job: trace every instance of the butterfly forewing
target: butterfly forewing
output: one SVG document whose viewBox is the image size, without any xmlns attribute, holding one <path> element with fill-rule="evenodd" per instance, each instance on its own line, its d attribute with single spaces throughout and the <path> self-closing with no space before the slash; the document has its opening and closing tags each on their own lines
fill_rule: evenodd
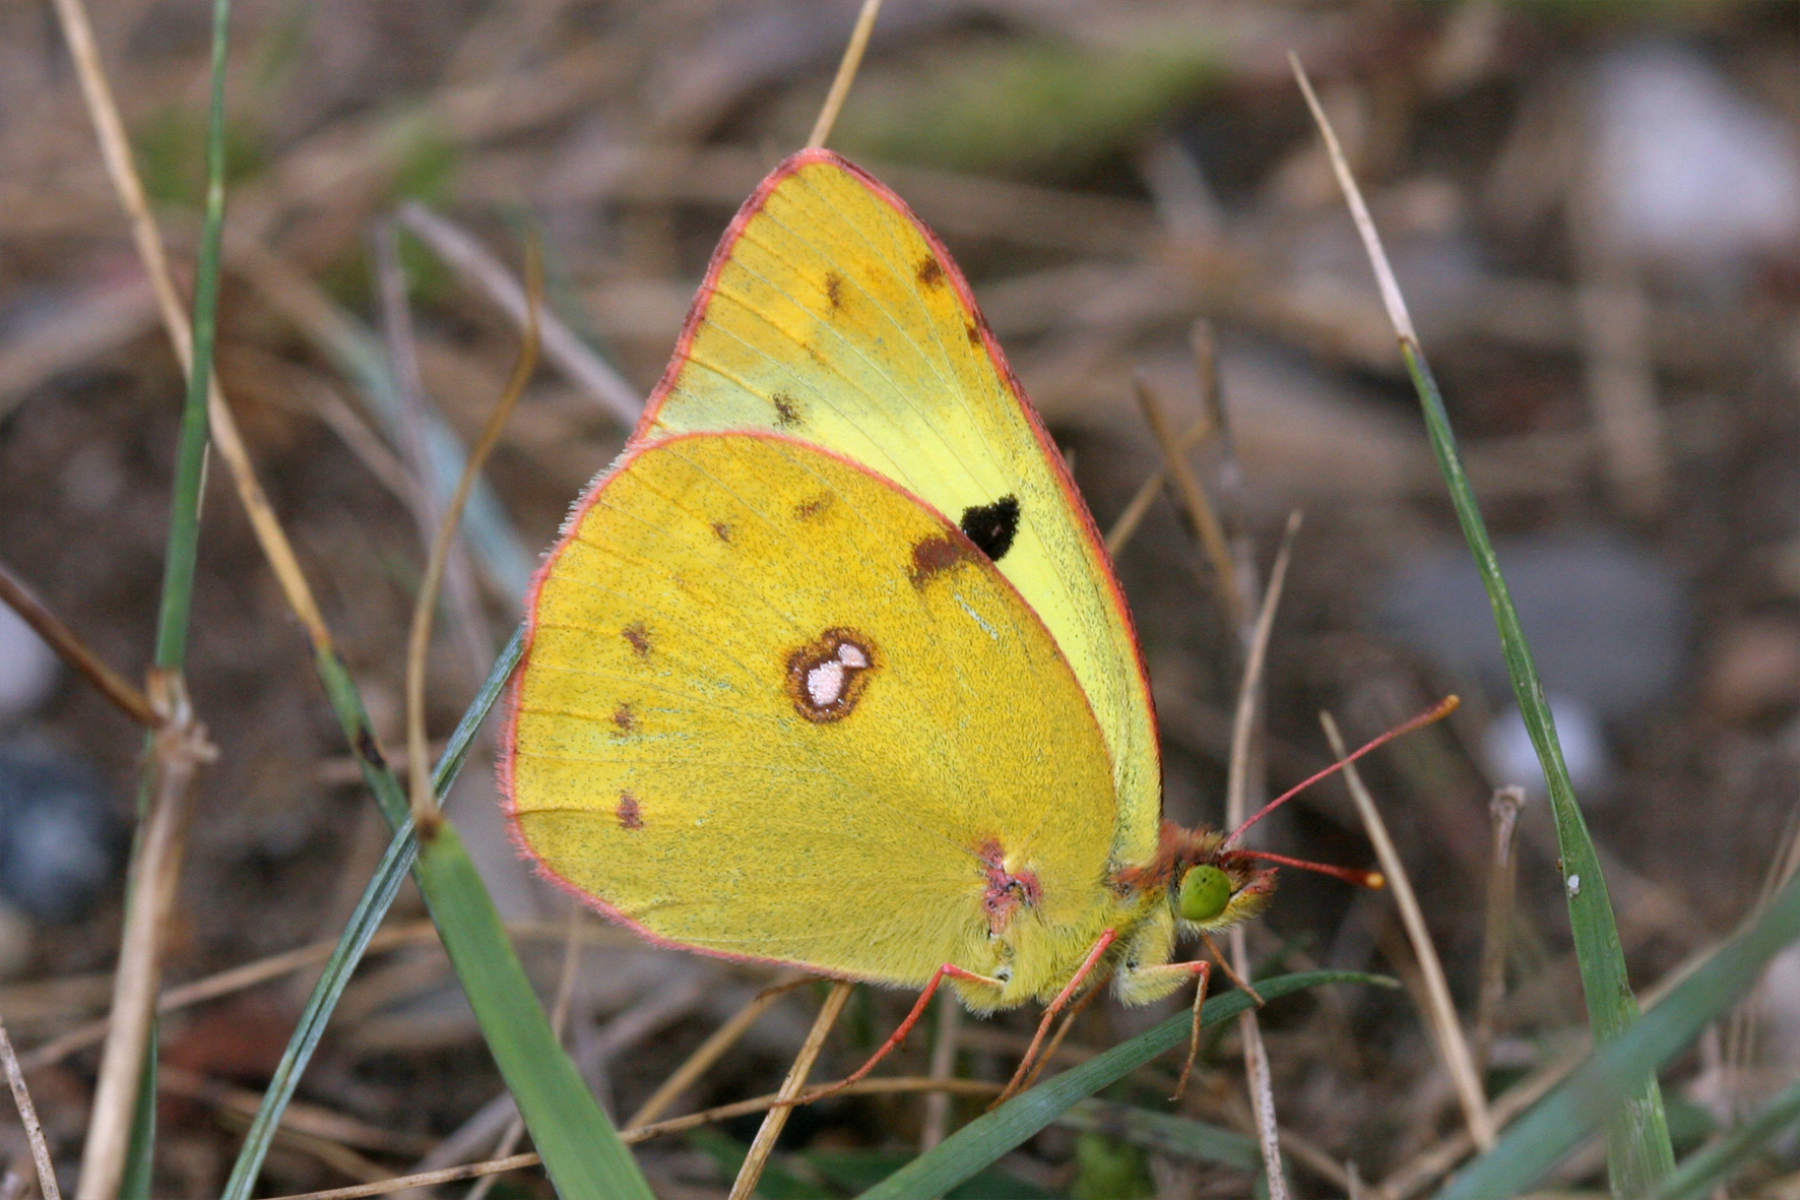
<svg viewBox="0 0 1800 1200">
<path fill-rule="evenodd" d="M 1159 764 L 1149 697 L 1129 617 L 1090 519 L 1047 437 L 1008 373 L 957 269 L 933 237 L 892 193 L 827 151 L 798 154 L 774 173 L 741 212 L 712 266 L 674 361 L 638 433 L 639 440 L 679 432 L 766 429 L 823 447 L 902 485 L 964 528 L 1041 618 L 1078 680 L 1109 748 L 1120 808 L 1111 846 L 1114 862 L 1142 862 L 1155 851 L 1160 809 Z"/>
<path fill-rule="evenodd" d="M 846 976 L 918 985 L 945 961 L 980 967 L 989 941 L 994 862 L 1001 858 L 1033 879 L 1031 919 L 1052 927 L 1085 926 L 1101 903 L 1116 804 L 1106 746 L 1075 677 L 1042 623 L 1007 580 L 941 514 L 874 474 L 799 442 L 750 433 L 667 438 L 636 448 L 575 514 L 539 580 L 527 661 L 517 686 L 505 782 L 521 839 L 548 870 L 654 937 L 717 953 L 791 962 Z"/>
</svg>

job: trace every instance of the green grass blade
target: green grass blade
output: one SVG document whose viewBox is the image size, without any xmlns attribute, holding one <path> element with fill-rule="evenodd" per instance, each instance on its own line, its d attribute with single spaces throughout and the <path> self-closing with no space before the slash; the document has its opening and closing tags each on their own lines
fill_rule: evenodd
<svg viewBox="0 0 1800 1200">
<path fill-rule="evenodd" d="M 1800 1121 L 1800 1081 L 1796 1081 L 1749 1120 L 1733 1129 L 1717 1142 L 1691 1155 L 1647 1200 L 1701 1200 L 1729 1182 L 1731 1175 L 1753 1155 L 1766 1149 L 1779 1134 Z"/>
<path fill-rule="evenodd" d="M 568 1055 L 561 1048 L 505 932 L 496 909 L 453 825 L 444 820 L 421 849 L 416 873 L 450 958 L 478 1019 L 485 1038 L 559 1194 L 567 1200 L 655 1200 L 620 1136 L 599 1108 Z"/>
<path fill-rule="evenodd" d="M 409 823 L 398 831 L 377 868 L 311 995 L 250 1127 L 222 1194 L 222 1200 L 248 1200 L 276 1129 L 344 989 L 416 859 L 416 843 Z M 456 779 L 478 734 L 522 655 L 523 627 L 517 629 L 451 736 L 433 776 L 434 793 L 441 798 Z"/>
<path fill-rule="evenodd" d="M 198 542 L 203 469 L 210 432 L 207 406 L 216 339 L 224 211 L 226 134 L 225 81 L 231 0 L 214 0 L 211 60 L 211 106 L 207 144 L 207 185 L 202 238 L 193 309 L 193 354 L 179 436 L 170 526 L 157 631 L 155 661 L 159 668 L 179 672 L 185 661 Z"/>
<path fill-rule="evenodd" d="M 1101 1133 L 1139 1146 L 1195 1161 L 1254 1170 L 1262 1165 L 1261 1149 L 1254 1138 L 1189 1118 L 1097 1099 L 1081 1100 L 1055 1120 L 1055 1124 L 1078 1131 Z"/>
<path fill-rule="evenodd" d="M 153 1051 L 145 1056 L 138 1092 L 134 1104 L 133 1121 L 123 1177 L 118 1192 L 120 1200 L 146 1200 L 150 1197 L 154 1173 L 154 1147 L 157 1129 L 157 1059 L 153 1049 L 159 1043 L 159 1021 L 152 1019 L 149 1044 Z"/>
<path fill-rule="evenodd" d="M 222 1193 L 223 1200 L 248 1200 L 280 1121 L 339 999 L 415 860 L 417 847 L 409 826 L 395 834 L 303 1010 L 297 1026 L 269 1084 Z"/>
<path fill-rule="evenodd" d="M 1574 793 L 1551 713 L 1521 625 L 1461 459 L 1438 386 L 1418 348 L 1405 338 L 1400 345 L 1423 409 L 1431 444 L 1447 483 L 1457 516 L 1490 598 L 1516 700 L 1544 772 L 1560 849 L 1561 871 L 1590 1024 L 1597 1043 L 1605 1043 L 1630 1028 L 1639 1015 L 1599 860 Z M 1649 1073 L 1622 1100 L 1622 1107 L 1609 1122 L 1609 1164 L 1614 1195 L 1637 1197 L 1651 1189 L 1673 1169 L 1673 1154 L 1659 1084 Z"/>
<path fill-rule="evenodd" d="M 1071 1107 L 1145 1063 L 1187 1041 L 1192 1027 L 1191 1013 L 1181 1013 L 1130 1040 L 1018 1096 L 967 1125 L 931 1150 L 863 1194 L 861 1200 L 909 1200 L 942 1194 L 988 1166 L 1057 1119 Z M 1371 983 L 1394 986 L 1391 981 L 1357 972 L 1313 971 L 1257 981 L 1257 989 L 1266 1000 L 1329 983 Z M 1238 1015 L 1253 1004 L 1243 991 L 1233 991 L 1206 1001 L 1202 1021 L 1209 1026 Z"/>
<path fill-rule="evenodd" d="M 1629 1095 L 1641 1093 L 1643 1078 L 1684 1048 L 1706 1024 L 1735 1005 L 1752 986 L 1770 959 L 1800 937 L 1800 876 L 1794 876 L 1753 924 L 1730 940 L 1656 1006 L 1610 1042 L 1603 1044 L 1577 1072 L 1511 1127 L 1494 1148 L 1466 1168 L 1438 1196 L 1438 1200 L 1500 1200 L 1526 1190 L 1576 1146 Z M 1634 1200 L 1657 1191 L 1658 1185 L 1633 1193 Z"/>
<path fill-rule="evenodd" d="M 190 628 L 206 458 L 210 427 L 207 405 L 216 337 L 224 210 L 225 106 L 225 71 L 229 34 L 230 0 L 215 0 L 213 11 L 210 108 L 207 148 L 207 191 L 193 311 L 193 356 L 180 425 L 154 655 L 155 667 L 179 677 L 184 667 Z M 157 1103 L 158 1023 L 152 1018 L 140 1075 L 130 1136 L 119 1193 L 120 1200 L 147 1200 L 153 1177 Z M 143 816 L 151 791 L 152 754 L 146 756 L 145 785 L 140 790 L 139 815 Z M 134 841 L 132 869 L 127 878 L 135 877 L 140 840 Z"/>
</svg>

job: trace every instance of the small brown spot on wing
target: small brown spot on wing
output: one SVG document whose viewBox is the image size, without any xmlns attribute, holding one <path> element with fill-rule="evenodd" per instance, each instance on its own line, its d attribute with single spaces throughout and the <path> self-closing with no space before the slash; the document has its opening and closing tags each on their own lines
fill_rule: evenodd
<svg viewBox="0 0 1800 1200">
<path fill-rule="evenodd" d="M 639 658 L 647 657 L 651 649 L 651 639 L 649 631 L 643 622 L 633 622 L 621 631 L 623 637 L 631 646 Z"/>
<path fill-rule="evenodd" d="M 724 522 L 713 522 L 711 528 L 717 538 L 722 542 L 730 543 L 732 539 L 732 527 Z"/>
<path fill-rule="evenodd" d="M 945 275 L 942 265 L 934 255 L 928 252 L 920 261 L 916 273 L 916 277 L 919 284 L 929 289 L 935 289 L 943 284 Z"/>
<path fill-rule="evenodd" d="M 839 721 L 851 714 L 864 694 L 870 678 L 880 664 L 872 643 L 853 629 L 836 628 L 827 630 L 817 639 L 797 648 L 789 655 L 786 665 L 786 689 L 798 712 L 809 721 L 821 724 Z"/>
<path fill-rule="evenodd" d="M 839 311 L 844 307 L 844 299 L 843 295 L 844 281 L 841 274 L 833 271 L 826 273 L 824 280 L 826 294 L 833 314 Z"/>
<path fill-rule="evenodd" d="M 777 424 L 784 428 L 791 428 L 802 423 L 802 419 L 797 402 L 788 393 L 776 393 L 770 398 L 776 413 Z"/>
<path fill-rule="evenodd" d="M 928 536 L 913 546 L 912 567 L 909 577 L 915 588 L 923 589 L 933 578 L 975 558 L 974 548 L 965 540 L 949 536 Z"/>
<path fill-rule="evenodd" d="M 639 723 L 629 704 L 621 703 L 611 717 L 612 722 L 621 732 L 628 733 L 635 731 Z"/>
<path fill-rule="evenodd" d="M 630 831 L 642 830 L 643 824 L 639 802 L 630 791 L 622 791 L 615 812 L 620 828 Z"/>
<path fill-rule="evenodd" d="M 829 510 L 833 505 L 835 498 L 830 492 L 821 494 L 796 504 L 793 511 L 795 518 L 801 520 L 809 520 L 820 516 Z"/>
</svg>

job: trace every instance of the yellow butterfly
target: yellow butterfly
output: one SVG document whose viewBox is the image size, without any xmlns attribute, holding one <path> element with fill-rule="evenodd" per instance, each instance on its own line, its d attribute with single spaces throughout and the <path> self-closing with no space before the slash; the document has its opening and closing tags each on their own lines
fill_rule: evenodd
<svg viewBox="0 0 1800 1200">
<path fill-rule="evenodd" d="M 719 246 L 669 367 L 621 458 L 579 501 L 536 580 L 500 774 L 520 843 L 550 877 L 653 941 L 731 958 L 791 964 L 828 977 L 926 989 L 906 1022 L 863 1071 L 900 1040 L 945 977 L 974 1012 L 1047 1002 L 1039 1037 L 1074 995 L 1108 974 L 1123 1001 L 1143 1005 L 1208 972 L 1206 962 L 1171 962 L 1179 932 L 1223 929 L 1260 911 L 1274 887 L 1273 856 L 1241 849 L 1226 835 L 1167 826 L 1160 819 L 1160 766 L 1150 692 L 1127 608 L 1090 515 L 945 250 L 893 193 L 835 154 L 812 149 L 783 162 L 745 204 Z"/>
</svg>

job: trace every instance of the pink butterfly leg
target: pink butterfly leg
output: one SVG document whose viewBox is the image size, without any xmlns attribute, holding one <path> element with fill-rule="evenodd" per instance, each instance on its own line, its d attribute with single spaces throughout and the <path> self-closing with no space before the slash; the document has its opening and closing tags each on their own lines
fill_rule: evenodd
<svg viewBox="0 0 1800 1200">
<path fill-rule="evenodd" d="M 1079 991 L 1101 960 L 1107 950 L 1118 938 L 1117 930 L 1108 929 L 1103 933 L 1066 986 L 1058 994 L 1047 1008 L 1034 1037 L 1012 1079 L 995 1104 L 1003 1103 L 1023 1087 L 1034 1064 L 1039 1049 L 1056 1017 Z"/>
<path fill-rule="evenodd" d="M 1185 1090 L 1199 1050 L 1202 1025 L 1202 1008 L 1209 989 L 1212 962 L 1202 958 L 1193 961 L 1177 962 L 1140 968 L 1130 973 L 1127 982 L 1147 984 L 1160 978 L 1193 976 L 1197 981 L 1189 1048 L 1173 1099 L 1179 1098 Z M 1165 995 L 1175 984 L 1152 989 L 1152 995 Z"/>
<path fill-rule="evenodd" d="M 1003 981 L 978 974 L 946 962 L 930 978 L 912 1009 L 893 1034 L 860 1068 L 840 1081 L 804 1094 L 790 1103 L 809 1103 L 834 1093 L 864 1078 L 886 1056 L 904 1042 L 906 1037 L 922 1017 L 933 997 L 946 977 L 953 977 L 999 989 L 1004 987 Z"/>
</svg>

